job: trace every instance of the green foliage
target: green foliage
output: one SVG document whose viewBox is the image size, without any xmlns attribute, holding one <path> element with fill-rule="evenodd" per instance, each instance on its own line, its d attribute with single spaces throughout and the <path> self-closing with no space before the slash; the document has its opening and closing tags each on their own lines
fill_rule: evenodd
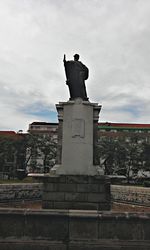
<svg viewBox="0 0 150 250">
<path fill-rule="evenodd" d="M 18 136 L 12 138 L 8 136 L 1 136 L 0 139 L 0 172 L 3 173 L 7 173 L 10 178 L 15 177 L 16 177 L 18 172 L 17 170 L 26 170 L 27 166 L 30 165 L 30 169 L 34 172 L 37 171 L 38 164 L 37 162 L 39 158 L 40 158 L 42 169 L 46 172 L 48 168 L 54 164 L 54 161 L 56 157 L 56 143 L 49 134 L 45 135 L 45 134 L 40 135 L 36 135 L 28 134 L 24 136 L 20 135 L 16 135 Z"/>
<path fill-rule="evenodd" d="M 143 167 L 146 171 L 150 171 L 150 143 L 144 142 L 143 145 L 143 150 L 141 156 L 143 160 L 142 162 L 143 166 Z"/>
<path fill-rule="evenodd" d="M 117 142 L 116 142 L 111 138 L 107 137 L 109 138 L 102 138 L 104 139 L 100 141 L 102 142 L 98 145 L 98 155 L 100 159 L 100 163 L 102 167 L 103 165 L 105 172 L 105 174 L 109 175 L 113 174 L 116 160 L 117 148 Z"/>
<path fill-rule="evenodd" d="M 0 184 L 6 184 L 21 183 L 36 183 L 36 180 L 30 177 L 27 177 L 22 180 L 16 179 L 17 178 L 13 179 L 9 179 L 5 180 L 0 179 Z"/>
<path fill-rule="evenodd" d="M 9 178 L 15 177 L 17 168 L 22 168 L 24 167 L 25 155 L 25 151 L 24 138 L 19 136 L 13 137 L 5 136 L 1 136 L 0 139 L 0 172 L 5 173 L 7 173 Z"/>
<path fill-rule="evenodd" d="M 150 187 L 150 181 L 146 180 L 148 181 L 145 180 L 143 184 L 144 187 Z"/>
<path fill-rule="evenodd" d="M 27 152 L 28 157 L 27 158 L 26 165 L 30 165 L 30 171 L 37 171 L 38 162 L 37 164 L 38 159 L 40 159 L 43 169 L 44 172 L 47 172 L 49 167 L 53 165 L 56 157 L 56 143 L 53 139 L 51 135 L 47 134 L 43 134 L 39 135 L 35 134 L 34 135 L 30 134 L 29 136 L 28 134 L 27 145 Z"/>
<path fill-rule="evenodd" d="M 123 138 L 115 139 L 111 137 L 103 137 L 100 141 L 97 148 L 98 148 L 97 153 L 100 160 L 100 164 L 104 169 L 106 175 L 110 175 L 114 174 L 121 175 L 125 175 L 129 181 L 132 172 L 132 176 L 136 176 L 139 170 L 150 170 L 150 146 L 149 142 L 146 142 L 139 137 L 138 135 L 134 135 L 127 139 L 128 138 Z"/>
</svg>

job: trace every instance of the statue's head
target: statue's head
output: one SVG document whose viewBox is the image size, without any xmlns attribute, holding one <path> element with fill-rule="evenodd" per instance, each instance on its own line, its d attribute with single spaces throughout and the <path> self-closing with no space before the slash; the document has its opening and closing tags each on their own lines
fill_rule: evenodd
<svg viewBox="0 0 150 250">
<path fill-rule="evenodd" d="M 74 56 L 74 60 L 77 61 L 78 61 L 80 56 L 78 55 L 80 54 L 75 54 Z"/>
</svg>

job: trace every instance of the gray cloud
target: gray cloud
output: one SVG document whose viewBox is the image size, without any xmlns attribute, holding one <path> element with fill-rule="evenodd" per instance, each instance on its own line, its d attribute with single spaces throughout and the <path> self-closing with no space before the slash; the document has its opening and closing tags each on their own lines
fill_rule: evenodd
<svg viewBox="0 0 150 250">
<path fill-rule="evenodd" d="M 55 109 L 55 103 L 68 100 L 68 90 L 65 84 L 65 77 L 62 60 L 64 52 L 70 60 L 75 52 L 81 54 L 81 60 L 90 68 L 90 77 L 87 83 L 88 94 L 91 101 L 96 101 L 102 103 L 103 107 L 101 117 L 103 121 L 134 122 L 149 122 L 149 107 L 150 91 L 149 87 L 150 75 L 150 49 L 149 45 L 150 35 L 150 18 L 149 14 L 150 8 L 150 1 L 146 0 L 78 0 L 74 1 L 66 0 L 63 1 L 59 0 L 27 0 L 25 1 L 13 0 L 0 1 L 0 31 L 1 35 L 0 44 L 0 85 L 1 89 L 0 94 L 0 129 L 13 129 L 17 130 L 21 128 L 26 129 L 27 123 L 41 118 L 33 109 L 40 102 L 45 109 L 50 108 L 53 112 Z M 26 112 L 29 107 L 33 112 Z"/>
</svg>

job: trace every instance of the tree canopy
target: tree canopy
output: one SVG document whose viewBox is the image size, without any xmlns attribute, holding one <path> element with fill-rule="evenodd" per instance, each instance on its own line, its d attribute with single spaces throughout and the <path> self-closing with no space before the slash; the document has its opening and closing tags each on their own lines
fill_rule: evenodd
<svg viewBox="0 0 150 250">
<path fill-rule="evenodd" d="M 137 175 L 138 171 L 141 170 L 146 170 L 150 171 L 150 145 L 149 141 L 146 141 L 137 135 L 135 135 L 128 138 L 123 138 L 117 139 L 110 137 L 103 137 L 100 141 L 99 140 L 97 153 L 99 158 L 100 164 L 104 169 L 106 175 L 112 175 L 114 174 L 125 175 L 129 181 L 129 179 L 131 175 L 133 176 Z"/>
</svg>

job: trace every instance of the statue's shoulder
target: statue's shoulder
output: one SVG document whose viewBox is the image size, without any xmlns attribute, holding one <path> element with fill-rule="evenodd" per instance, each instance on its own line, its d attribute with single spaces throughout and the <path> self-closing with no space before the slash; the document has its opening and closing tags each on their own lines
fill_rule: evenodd
<svg viewBox="0 0 150 250">
<path fill-rule="evenodd" d="M 69 60 L 65 62 L 68 64 L 74 64 L 76 62 L 73 60 Z"/>
<path fill-rule="evenodd" d="M 85 65 L 80 61 L 79 60 L 80 66 L 81 64 L 83 68 L 87 70 L 88 70 L 87 66 Z"/>
<path fill-rule="evenodd" d="M 66 69 L 67 68 L 73 67 L 74 63 L 74 61 L 72 60 L 67 60 L 69 61 L 64 61 L 64 65 Z"/>
</svg>

